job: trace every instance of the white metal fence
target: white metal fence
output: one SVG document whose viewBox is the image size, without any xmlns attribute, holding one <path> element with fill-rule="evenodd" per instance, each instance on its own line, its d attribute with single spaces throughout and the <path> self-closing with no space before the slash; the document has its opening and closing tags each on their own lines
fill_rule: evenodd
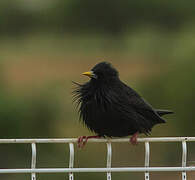
<svg viewBox="0 0 195 180">
<path fill-rule="evenodd" d="M 129 139 L 126 138 L 122 139 L 90 139 L 87 143 L 107 143 L 107 167 L 103 168 L 74 168 L 74 143 L 78 143 L 76 138 L 65 139 L 59 138 L 61 139 L 0 139 L 0 144 L 7 143 L 26 143 L 31 144 L 32 149 L 32 153 L 31 168 L 29 169 L 0 169 L 0 174 L 7 173 L 31 173 L 31 180 L 36 180 L 36 173 L 69 173 L 69 180 L 74 180 L 74 172 L 103 172 L 107 173 L 107 180 L 111 180 L 111 172 L 144 172 L 145 176 L 145 180 L 150 180 L 149 174 L 150 172 L 159 171 L 157 172 L 164 171 L 181 172 L 182 176 L 182 180 L 187 180 L 186 171 L 195 171 L 195 166 L 187 166 L 186 162 L 187 160 L 187 143 L 185 142 L 190 142 L 195 141 L 195 137 L 161 137 L 159 138 L 138 138 L 138 143 L 145 143 L 145 163 L 144 167 L 121 167 L 119 168 L 111 166 L 112 152 L 112 143 L 129 143 Z M 70 155 L 69 162 L 69 168 L 36 168 L 36 143 L 65 143 L 69 144 Z M 150 155 L 150 143 L 154 143 L 156 142 L 180 142 L 182 145 L 182 161 L 180 167 L 149 167 Z"/>
</svg>

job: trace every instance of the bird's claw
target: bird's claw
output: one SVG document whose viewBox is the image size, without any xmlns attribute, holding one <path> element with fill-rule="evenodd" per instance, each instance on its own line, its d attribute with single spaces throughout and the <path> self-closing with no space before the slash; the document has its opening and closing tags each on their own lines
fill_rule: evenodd
<svg viewBox="0 0 195 180">
<path fill-rule="evenodd" d="M 134 135 L 133 133 L 133 135 L 130 139 L 131 144 L 133 145 L 137 145 L 139 143 L 137 141 L 138 133 L 137 131 Z"/>
<path fill-rule="evenodd" d="M 100 136 L 81 136 L 79 137 L 77 143 L 78 141 L 78 148 L 83 148 L 86 144 L 88 140 L 88 139 L 95 138 L 100 138 Z"/>
<path fill-rule="evenodd" d="M 88 141 L 88 137 L 86 136 L 81 136 L 79 137 L 77 143 L 78 141 L 78 148 L 83 148 L 87 142 Z"/>
</svg>

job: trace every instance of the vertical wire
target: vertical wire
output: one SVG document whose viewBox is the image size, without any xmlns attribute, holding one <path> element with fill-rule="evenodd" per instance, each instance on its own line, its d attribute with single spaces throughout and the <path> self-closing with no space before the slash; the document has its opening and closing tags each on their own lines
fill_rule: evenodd
<svg viewBox="0 0 195 180">
<path fill-rule="evenodd" d="M 74 144 L 73 143 L 69 143 L 70 156 L 69 163 L 69 168 L 73 168 L 74 162 Z M 74 180 L 74 177 L 72 172 L 70 172 L 69 175 L 69 180 Z"/>
<path fill-rule="evenodd" d="M 150 149 L 149 142 L 145 142 L 145 167 L 149 167 L 150 151 Z M 147 170 L 145 173 L 145 180 L 149 180 L 149 173 Z"/>
<path fill-rule="evenodd" d="M 32 150 L 32 156 L 31 165 L 31 169 L 35 169 L 36 167 L 36 144 L 34 143 L 31 144 Z M 35 173 L 31 173 L 31 180 L 36 180 L 36 174 Z"/>
<path fill-rule="evenodd" d="M 108 142 L 107 145 L 107 168 L 111 168 L 111 164 L 112 154 L 112 147 L 110 142 Z M 111 180 L 111 172 L 107 172 L 107 180 Z"/>
<path fill-rule="evenodd" d="M 186 141 L 182 141 L 182 152 L 183 150 L 182 157 L 182 167 L 186 167 L 187 157 L 187 148 Z M 182 174 L 182 180 L 187 180 L 186 171 L 183 171 Z"/>
</svg>

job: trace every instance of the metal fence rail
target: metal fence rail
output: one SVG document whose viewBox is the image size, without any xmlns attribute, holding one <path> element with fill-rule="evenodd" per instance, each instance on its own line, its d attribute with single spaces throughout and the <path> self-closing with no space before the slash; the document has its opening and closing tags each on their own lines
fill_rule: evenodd
<svg viewBox="0 0 195 180">
<path fill-rule="evenodd" d="M 78 143 L 76 138 L 72 138 L 40 139 L 0 139 L 0 144 L 7 143 L 26 143 L 31 144 L 32 152 L 31 169 L 0 169 L 0 174 L 7 173 L 31 173 L 31 180 L 36 180 L 36 173 L 69 173 L 69 180 L 74 180 L 74 174 L 72 173 L 79 172 L 103 172 L 107 173 L 107 180 L 111 180 L 111 172 L 144 172 L 145 176 L 145 180 L 150 180 L 149 172 L 172 171 L 182 172 L 182 180 L 187 180 L 186 171 L 195 171 L 195 166 L 186 166 L 187 158 L 187 143 L 185 142 L 190 142 L 195 141 L 195 137 L 161 137 L 159 138 L 138 138 L 138 142 L 145 143 L 145 163 L 144 167 L 125 167 L 117 168 L 111 167 L 112 151 L 112 143 L 129 143 L 129 139 L 125 138 L 121 139 L 89 139 L 89 143 L 107 143 L 107 168 L 74 168 L 74 143 Z M 70 152 L 69 164 L 69 168 L 36 168 L 36 143 L 68 143 Z M 150 155 L 150 144 L 155 142 L 180 142 L 182 145 L 182 161 L 180 167 L 149 167 Z"/>
</svg>

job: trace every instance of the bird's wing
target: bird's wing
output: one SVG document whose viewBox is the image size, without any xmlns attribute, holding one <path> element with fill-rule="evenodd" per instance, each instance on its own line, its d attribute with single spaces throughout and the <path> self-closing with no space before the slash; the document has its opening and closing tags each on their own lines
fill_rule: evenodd
<svg viewBox="0 0 195 180">
<path fill-rule="evenodd" d="M 127 94 L 128 103 L 134 108 L 134 110 L 146 119 L 153 121 L 155 121 L 159 123 L 161 122 L 163 123 L 166 121 L 160 117 L 150 104 L 143 99 L 137 92 L 128 86 L 124 84 L 125 86 L 125 90 Z"/>
</svg>

